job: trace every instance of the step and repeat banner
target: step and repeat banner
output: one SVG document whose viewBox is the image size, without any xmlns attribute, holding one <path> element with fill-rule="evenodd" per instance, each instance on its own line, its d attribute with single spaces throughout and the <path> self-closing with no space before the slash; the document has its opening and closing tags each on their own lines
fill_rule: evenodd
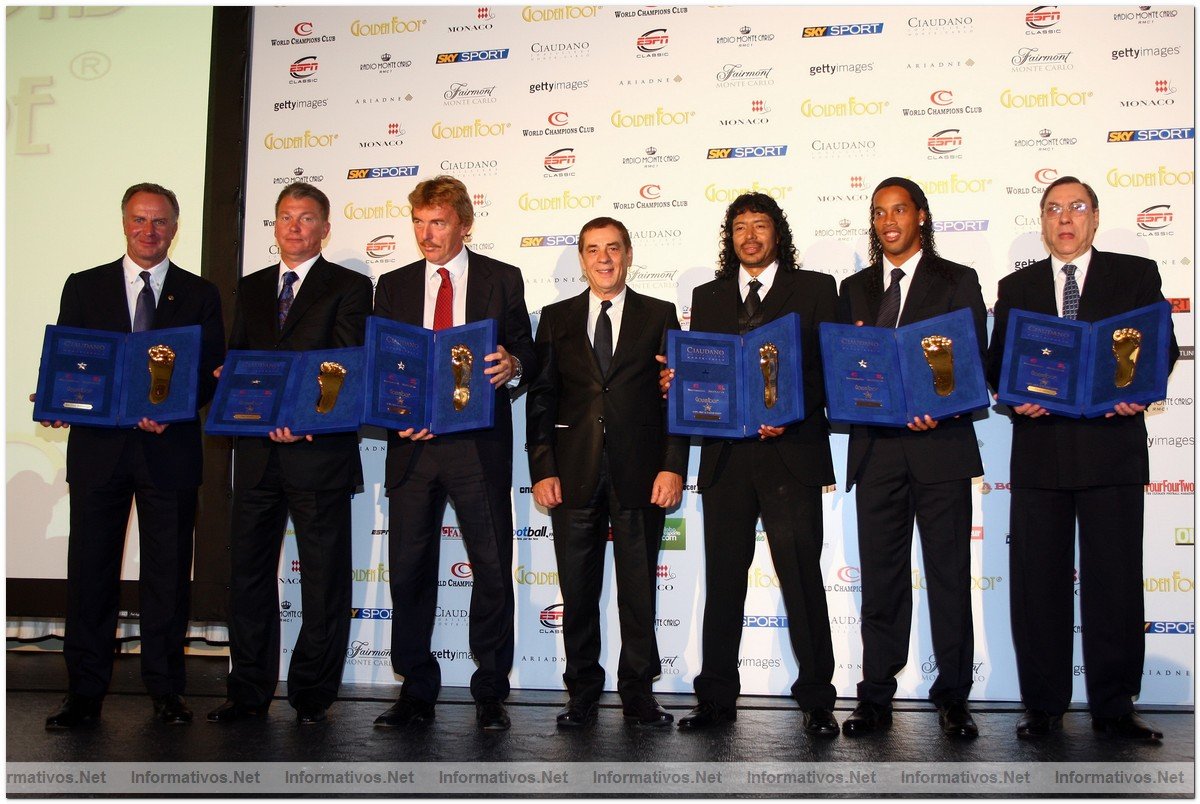
<svg viewBox="0 0 1200 804">
<path fill-rule="evenodd" d="M 469 247 L 520 267 L 535 328 L 542 306 L 584 290 L 574 245 L 580 225 L 599 214 L 618 217 L 632 230 L 631 287 L 674 303 L 686 328 L 692 289 L 713 277 L 724 210 L 743 191 L 767 192 L 786 210 L 804 266 L 843 279 L 866 265 L 870 191 L 882 178 L 901 174 L 919 183 L 930 199 L 940 253 L 977 269 L 990 307 L 999 278 L 1046 255 L 1040 239 L 1039 196 L 1055 177 L 1073 174 L 1092 184 L 1101 199 L 1100 249 L 1144 255 L 1158 261 L 1184 356 L 1171 377 L 1168 398 L 1147 413 L 1153 482 L 1146 489 L 1145 574 L 1147 649 L 1142 702 L 1189 704 L 1194 700 L 1194 329 L 1194 9 L 1169 7 L 668 7 L 551 6 L 264 8 L 255 11 L 244 272 L 275 263 L 272 205 L 281 187 L 297 179 L 317 184 L 332 200 L 332 232 L 324 254 L 373 278 L 417 259 L 406 196 L 418 180 L 448 172 L 467 183 L 478 215 Z M 972 586 L 976 637 L 974 698 L 1018 699 L 1008 611 L 1009 421 L 993 413 L 975 426 L 987 470 L 974 483 Z M 562 688 L 561 602 L 548 516 L 533 503 L 523 442 L 524 401 L 517 401 L 514 461 L 516 652 L 514 687 Z M 361 444 L 367 487 L 354 501 L 354 620 L 345 680 L 390 683 L 387 501 L 383 489 L 385 442 L 370 432 Z M 700 668 L 704 551 L 694 449 L 683 504 L 669 515 L 658 567 L 658 635 L 664 670 L 658 691 L 687 691 Z M 861 674 L 859 561 L 853 501 L 844 491 L 845 435 L 832 436 L 839 483 L 826 491 L 823 558 L 839 694 L 851 697 Z M 741 653 L 743 692 L 785 695 L 797 671 L 768 546 L 763 533 L 749 579 Z M 466 638 L 471 572 L 451 508 L 443 527 L 435 649 L 447 684 L 466 685 L 474 667 Z M 913 548 L 914 633 L 899 695 L 924 698 L 936 673 L 920 552 Z M 286 646 L 300 628 L 302 570 L 290 538 L 279 577 Z M 606 661 L 612 685 L 619 638 L 611 570 L 605 594 Z M 1082 662 L 1076 669 L 1075 699 L 1084 700 Z"/>
</svg>

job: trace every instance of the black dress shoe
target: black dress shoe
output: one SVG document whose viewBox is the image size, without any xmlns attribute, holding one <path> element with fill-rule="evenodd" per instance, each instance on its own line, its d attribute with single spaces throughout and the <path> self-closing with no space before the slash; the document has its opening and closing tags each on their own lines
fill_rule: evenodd
<svg viewBox="0 0 1200 804">
<path fill-rule="evenodd" d="M 1043 737 L 1062 729 L 1062 714 L 1052 714 L 1043 710 L 1029 709 L 1024 714 L 1018 724 L 1016 734 L 1019 739 L 1026 739 Z"/>
<path fill-rule="evenodd" d="M 508 730 L 511 725 L 510 719 L 502 702 L 496 699 L 485 699 L 476 703 L 476 717 L 479 727 L 484 731 L 494 732 Z"/>
<path fill-rule="evenodd" d="M 296 713 L 297 723 L 301 725 L 311 725 L 320 723 L 326 721 L 327 717 L 327 707 L 315 702 L 298 702 L 295 707 Z"/>
<path fill-rule="evenodd" d="M 1093 729 L 1111 735 L 1128 739 L 1152 741 L 1162 741 L 1163 733 L 1144 720 L 1135 712 L 1130 712 L 1117 717 L 1093 717 Z"/>
<path fill-rule="evenodd" d="M 58 711 L 46 718 L 45 725 L 46 730 L 66 730 L 97 725 L 99 721 L 103 699 L 88 697 L 69 693 L 64 699 Z"/>
<path fill-rule="evenodd" d="M 193 719 L 193 714 L 180 695 L 176 694 L 157 695 L 152 698 L 155 716 L 161 722 L 167 724 L 190 724 Z"/>
<path fill-rule="evenodd" d="M 953 738 L 976 738 L 978 734 L 978 728 L 970 712 L 967 702 L 963 701 L 953 701 L 939 707 L 939 721 L 944 735 Z"/>
<path fill-rule="evenodd" d="M 839 734 L 840 730 L 831 710 L 822 708 L 804 711 L 804 731 L 810 735 L 829 738 L 835 737 Z"/>
<path fill-rule="evenodd" d="M 669 726 L 674 721 L 674 717 L 659 705 L 656 699 L 651 695 L 641 695 L 626 702 L 623 707 L 624 719 L 639 728 L 653 728 Z"/>
<path fill-rule="evenodd" d="M 266 715 L 266 708 L 252 707 L 227 699 L 224 703 L 208 713 L 206 717 L 209 722 L 225 724 L 248 718 L 260 718 Z"/>
<path fill-rule="evenodd" d="M 572 698 L 558 714 L 556 719 L 558 728 L 582 728 L 596 723 L 598 712 L 598 704 L 594 701 L 577 701 Z"/>
<path fill-rule="evenodd" d="M 695 730 L 711 728 L 736 721 L 737 715 L 736 708 L 732 706 L 726 707 L 711 701 L 700 701 L 697 706 L 678 721 L 678 728 L 686 730 L 696 729 Z"/>
<path fill-rule="evenodd" d="M 435 706 L 433 702 L 423 700 L 407 695 L 402 694 L 396 703 L 374 720 L 374 727 L 391 728 L 428 724 L 435 719 Z"/>
<path fill-rule="evenodd" d="M 892 709 L 890 705 L 885 706 L 866 701 L 860 701 L 853 712 L 844 721 L 842 725 L 842 732 L 848 736 L 862 736 L 892 725 Z"/>
</svg>

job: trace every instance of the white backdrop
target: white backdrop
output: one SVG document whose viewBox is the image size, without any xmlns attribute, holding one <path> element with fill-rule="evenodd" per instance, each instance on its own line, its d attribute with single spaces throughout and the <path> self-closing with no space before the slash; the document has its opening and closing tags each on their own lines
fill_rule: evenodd
<svg viewBox="0 0 1200 804">
<path fill-rule="evenodd" d="M 692 288 L 712 277 L 724 209 L 747 189 L 769 193 L 785 207 L 804 266 L 842 278 L 866 265 L 869 189 L 890 174 L 911 177 L 929 195 L 941 254 L 977 269 L 990 307 L 1000 277 L 1045 255 L 1039 236 L 1038 196 L 1055 177 L 1074 173 L 1097 188 L 1103 213 L 1097 247 L 1157 259 L 1185 355 L 1171 377 L 1169 399 L 1148 414 L 1152 472 L 1145 531 L 1147 646 L 1142 702 L 1192 704 L 1194 657 L 1193 464 L 1194 10 L 1162 7 L 726 7 L 474 7 L 260 8 L 255 11 L 245 272 L 273 263 L 272 204 L 281 186 L 298 178 L 318 184 L 331 198 L 333 228 L 324 255 L 374 277 L 417 259 L 405 197 L 419 179 L 448 172 L 466 181 L 479 216 L 469 247 L 522 267 L 534 325 L 543 305 L 582 291 L 574 237 L 584 221 L 602 213 L 623 219 L 634 236 L 633 288 L 675 302 L 686 328 Z M 1007 547 L 1009 422 L 994 414 L 976 425 L 987 473 L 974 482 L 973 593 L 976 640 L 975 698 L 1017 699 L 1009 625 Z M 560 601 L 548 517 L 532 503 L 523 444 L 524 400 L 516 403 L 514 578 L 517 600 L 515 687 L 561 689 Z M 390 683 L 384 442 L 370 435 L 361 442 L 367 489 L 354 502 L 354 622 L 346 679 Z M 693 450 L 688 494 L 670 516 L 659 567 L 658 635 L 665 666 L 660 691 L 688 691 L 699 668 L 704 554 Z M 840 695 L 851 696 L 861 675 L 858 558 L 853 501 L 844 492 L 845 435 L 832 437 L 839 484 L 825 493 L 825 571 Z M 769 553 L 760 532 L 740 652 L 745 693 L 785 694 L 796 672 Z M 474 667 L 465 637 L 470 571 L 451 510 L 444 528 L 436 647 L 447 685 L 466 684 Z M 935 674 L 919 550 L 913 550 L 914 635 L 898 695 L 924 698 Z M 290 538 L 280 575 L 286 645 L 299 627 L 301 573 Z M 605 663 L 614 672 L 618 635 L 610 574 Z M 1078 666 L 1075 698 L 1082 701 L 1084 667 Z"/>
</svg>

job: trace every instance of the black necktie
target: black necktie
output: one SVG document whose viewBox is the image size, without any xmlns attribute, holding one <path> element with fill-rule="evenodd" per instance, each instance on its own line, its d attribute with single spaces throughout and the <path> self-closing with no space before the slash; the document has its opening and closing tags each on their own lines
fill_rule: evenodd
<svg viewBox="0 0 1200 804">
<path fill-rule="evenodd" d="M 757 311 L 761 303 L 761 299 L 758 292 L 763 284 L 756 278 L 752 278 L 748 285 L 748 292 L 743 304 L 747 319 L 752 319 Z"/>
<path fill-rule="evenodd" d="M 284 286 L 278 298 L 278 322 L 279 328 L 281 331 L 294 300 L 293 283 L 297 281 L 299 275 L 295 272 L 290 270 L 283 275 L 283 280 Z"/>
<path fill-rule="evenodd" d="M 1065 264 L 1062 269 L 1066 275 L 1062 304 L 1062 317 L 1073 320 L 1077 318 L 1080 297 L 1080 293 L 1077 281 L 1075 277 L 1076 266 L 1072 264 Z"/>
<path fill-rule="evenodd" d="M 156 307 L 154 294 L 150 284 L 151 273 L 147 271 L 141 271 L 140 276 L 144 284 L 136 300 L 132 332 L 142 332 L 152 328 Z"/>
<path fill-rule="evenodd" d="M 601 304 L 600 312 L 596 322 L 593 344 L 593 348 L 602 374 L 607 375 L 611 364 L 613 352 L 612 335 L 612 323 L 607 311 L 612 305 L 612 301 L 604 300 Z"/>
<path fill-rule="evenodd" d="M 891 283 L 883 295 L 876 323 L 876 327 L 895 328 L 897 323 L 900 311 L 900 280 L 905 274 L 901 268 L 892 268 L 891 273 Z"/>
</svg>

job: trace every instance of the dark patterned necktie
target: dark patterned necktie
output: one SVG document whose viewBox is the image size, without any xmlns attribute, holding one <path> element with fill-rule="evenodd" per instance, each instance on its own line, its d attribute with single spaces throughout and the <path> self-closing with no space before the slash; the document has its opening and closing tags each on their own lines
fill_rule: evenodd
<svg viewBox="0 0 1200 804">
<path fill-rule="evenodd" d="M 298 280 L 298 273 L 288 270 L 283 276 L 283 280 L 284 286 L 278 298 L 278 324 L 281 331 L 294 300 L 293 284 Z"/>
<path fill-rule="evenodd" d="M 748 284 L 748 292 L 743 304 L 747 319 L 752 319 L 757 311 L 761 303 L 761 298 L 759 294 L 759 290 L 763 284 L 757 278 L 753 278 Z"/>
<path fill-rule="evenodd" d="M 140 276 L 144 284 L 136 300 L 132 332 L 142 332 L 152 328 L 156 307 L 155 298 L 150 282 L 151 274 L 147 271 L 141 271 Z"/>
<path fill-rule="evenodd" d="M 1076 266 L 1072 264 L 1065 264 L 1062 269 L 1066 276 L 1062 302 L 1062 317 L 1073 320 L 1077 318 L 1080 296 L 1079 288 L 1075 276 Z"/>
<path fill-rule="evenodd" d="M 596 322 L 593 344 L 593 348 L 602 374 L 606 376 L 611 365 L 613 353 L 612 332 L 612 323 L 607 311 L 612 305 L 611 301 L 605 300 L 601 302 L 599 315 Z"/>
<path fill-rule="evenodd" d="M 901 296 L 900 291 L 900 280 L 906 274 L 901 268 L 892 268 L 891 273 L 891 282 L 882 298 L 876 323 L 876 327 L 895 328 L 899 317 Z"/>
</svg>

